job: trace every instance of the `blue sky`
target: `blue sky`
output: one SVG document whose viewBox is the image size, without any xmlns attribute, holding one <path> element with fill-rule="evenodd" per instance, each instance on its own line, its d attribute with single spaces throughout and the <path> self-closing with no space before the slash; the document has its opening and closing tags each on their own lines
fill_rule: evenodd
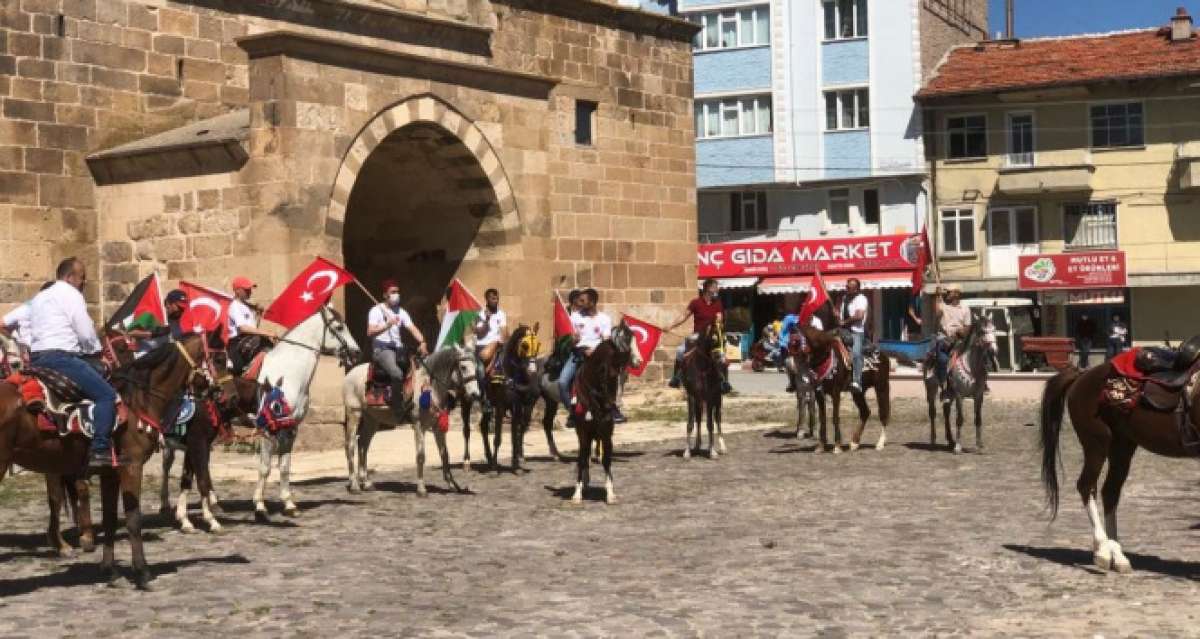
<svg viewBox="0 0 1200 639">
<path fill-rule="evenodd" d="M 1194 18 L 1200 19 L 1200 0 L 1015 0 L 1016 33 L 1018 37 L 1034 37 L 1098 32 L 1166 25 L 1178 6 L 1185 6 Z M 1004 0 L 990 0 L 991 7 L 989 28 L 993 37 L 1004 29 Z"/>
</svg>

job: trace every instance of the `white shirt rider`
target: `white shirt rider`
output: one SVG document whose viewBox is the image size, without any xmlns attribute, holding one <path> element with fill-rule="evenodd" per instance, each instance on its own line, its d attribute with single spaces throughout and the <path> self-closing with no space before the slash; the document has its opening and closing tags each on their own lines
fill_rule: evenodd
<svg viewBox="0 0 1200 639">
<path fill-rule="evenodd" d="M 866 296 L 860 292 L 847 303 L 845 317 L 850 318 L 856 315 L 857 312 L 862 311 L 862 318 L 850 324 L 849 328 L 852 332 L 859 333 L 863 333 L 865 329 L 865 319 L 868 309 L 868 301 Z"/>
<path fill-rule="evenodd" d="M 412 327 L 413 325 L 410 315 L 401 307 L 385 308 L 384 304 L 380 303 L 371 308 L 368 314 L 368 325 L 382 326 L 389 323 L 390 318 L 395 317 L 397 321 L 373 338 L 374 344 L 379 347 L 399 348 L 402 344 L 401 329 Z"/>
<path fill-rule="evenodd" d="M 92 354 L 101 351 L 101 344 L 86 308 L 86 303 L 81 291 L 65 281 L 59 280 L 36 296 L 30 303 L 31 319 L 30 350 L 35 353 L 55 350 L 78 354 Z"/>
<path fill-rule="evenodd" d="M 230 302 L 228 314 L 229 318 L 229 338 L 231 339 L 237 336 L 243 327 L 255 328 L 258 324 L 257 314 L 246 304 L 240 300 L 236 299 Z"/>
<path fill-rule="evenodd" d="M 501 308 L 492 313 L 485 307 L 482 313 L 481 319 L 487 323 L 488 330 L 485 336 L 477 341 L 477 346 L 480 347 L 488 346 L 501 340 L 504 328 L 507 324 L 507 320 L 505 312 Z"/>
<path fill-rule="evenodd" d="M 572 313 L 571 318 L 572 324 L 579 337 L 577 347 L 587 350 L 591 350 L 610 337 L 612 328 L 611 320 L 607 314 L 598 311 L 592 315 L 585 315 L 578 311 Z"/>
<path fill-rule="evenodd" d="M 10 311 L 0 319 L 0 323 L 18 343 L 26 348 L 30 348 L 32 310 L 30 302 L 25 302 Z"/>
</svg>

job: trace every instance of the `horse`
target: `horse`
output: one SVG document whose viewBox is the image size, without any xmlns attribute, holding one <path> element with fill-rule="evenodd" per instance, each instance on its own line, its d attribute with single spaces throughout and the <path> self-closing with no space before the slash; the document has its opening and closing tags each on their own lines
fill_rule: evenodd
<svg viewBox="0 0 1200 639">
<path fill-rule="evenodd" d="M 343 368 L 349 370 L 362 354 L 341 315 L 330 306 L 325 306 L 285 333 L 265 356 L 254 386 L 238 386 L 238 406 L 244 412 L 271 408 L 254 404 L 271 404 L 278 395 L 273 392 L 278 390 L 289 405 L 285 418 L 291 426 L 278 429 L 260 428 L 258 479 L 253 497 L 256 519 L 262 523 L 270 518 L 264 500 L 265 485 L 272 469 L 272 457 L 279 456 L 280 494 L 285 517 L 296 517 L 299 513 L 290 489 L 290 470 L 291 454 L 298 430 L 309 408 L 308 392 L 315 375 L 320 354 L 336 356 Z"/>
<path fill-rule="evenodd" d="M 796 332 L 791 334 L 784 362 L 785 371 L 792 385 L 797 404 L 797 415 L 795 429 L 793 435 L 799 439 L 802 427 L 807 420 L 807 430 L 804 436 L 805 440 L 815 437 L 816 416 L 817 412 L 816 401 L 816 380 L 812 379 L 807 370 L 802 374 L 796 359 L 802 346 L 801 333 Z"/>
<path fill-rule="evenodd" d="M 577 477 L 572 502 L 578 504 L 582 502 L 583 492 L 589 481 L 589 465 L 592 442 L 597 441 L 601 448 L 601 459 L 606 475 L 606 504 L 616 504 L 616 498 L 611 470 L 613 450 L 612 436 L 614 426 L 613 409 L 616 404 L 622 373 L 630 366 L 636 368 L 641 365 L 641 357 L 635 343 L 632 330 L 622 321 L 612 332 L 610 338 L 601 342 L 579 367 L 574 384 L 577 396 L 575 429 L 579 446 L 577 454 Z"/>
<path fill-rule="evenodd" d="M 438 350 L 413 367 L 413 388 L 415 392 L 429 391 L 429 397 L 418 402 L 418 416 L 413 425 L 418 479 L 417 493 L 421 498 L 427 495 L 423 472 L 425 457 L 425 432 L 432 429 L 441 456 L 443 479 L 455 489 L 462 490 L 452 476 L 445 439 L 448 428 L 449 393 L 453 390 L 459 398 L 479 401 L 482 397 L 476 376 L 476 361 L 474 353 L 474 336 L 468 334 L 465 345 L 451 345 Z M 369 364 L 360 364 L 349 371 L 343 383 L 343 399 L 345 407 L 344 435 L 349 474 L 347 490 L 352 493 L 375 488 L 369 478 L 367 456 L 372 439 L 380 424 L 399 424 L 390 407 L 370 407 L 366 399 Z"/>
<path fill-rule="evenodd" d="M 838 352 L 844 350 L 837 331 L 824 331 L 806 324 L 795 329 L 801 331 L 806 344 L 794 357 L 798 391 L 806 378 L 812 380 L 820 422 L 820 443 L 813 451 L 823 453 L 827 444 L 827 430 L 826 397 L 830 399 L 835 441 L 833 448 L 835 454 L 841 452 L 840 405 L 842 392 L 849 390 L 852 380 L 852 372 L 847 359 Z M 890 415 L 890 360 L 886 354 L 880 352 L 877 368 L 863 371 L 863 390 L 850 393 L 859 413 L 860 422 L 849 442 L 849 451 L 857 450 L 866 424 L 871 414 L 865 395 L 867 388 L 875 390 L 882 430 L 874 448 L 882 451 L 887 441 L 886 430 Z"/>
<path fill-rule="evenodd" d="M 524 439 L 531 417 L 532 408 L 540 394 L 537 356 L 540 350 L 538 335 L 539 326 L 535 323 L 533 327 L 521 324 L 510 336 L 499 355 L 501 375 L 488 378 L 485 390 L 491 409 L 485 412 L 480 425 L 489 465 L 499 473 L 498 459 L 502 441 L 502 430 L 505 414 L 511 414 L 511 435 L 512 445 L 511 464 L 513 473 L 521 472 L 524 459 Z M 488 449 L 489 421 L 495 429 L 494 447 Z"/>
<path fill-rule="evenodd" d="M 142 517 L 140 502 L 144 465 L 156 449 L 159 437 L 158 420 L 170 399 L 177 396 L 198 377 L 208 376 L 203 337 L 193 335 L 151 353 L 139 360 L 117 370 L 112 379 L 128 413 L 114 431 L 113 442 L 123 462 L 118 469 L 100 471 L 103 523 L 105 536 L 101 571 L 109 581 L 116 578 L 114 551 L 116 533 L 118 496 L 124 501 L 126 525 L 132 548 L 134 583 L 140 589 L 147 589 L 151 576 L 144 552 L 141 527 Z M 37 426 L 38 417 L 26 410 L 19 390 L 12 384 L 0 383 L 0 480 L 12 462 L 34 471 L 52 475 L 69 475 L 84 467 L 90 446 L 88 438 L 76 435 L 64 437 L 43 431 Z"/>
<path fill-rule="evenodd" d="M 1181 405 L 1177 411 L 1161 411 L 1152 409 L 1139 402 L 1130 407 L 1118 407 L 1102 399 L 1109 378 L 1118 372 L 1110 361 L 1084 370 L 1068 368 L 1048 380 L 1044 389 L 1040 411 L 1041 475 L 1052 517 L 1056 517 L 1059 504 L 1058 455 L 1064 408 L 1069 411 L 1072 425 L 1083 449 L 1083 464 L 1076 486 L 1092 527 L 1094 562 L 1099 568 L 1125 573 L 1133 569 L 1118 540 L 1117 508 L 1134 453 L 1140 447 L 1158 455 L 1175 458 L 1195 457 L 1200 447 L 1197 426 L 1200 422 L 1200 368 L 1193 366 L 1179 381 L 1187 379 L 1179 399 Z M 1104 512 L 1102 519 L 1096 500 L 1096 486 L 1107 460 L 1108 472 L 1101 490 Z"/>
<path fill-rule="evenodd" d="M 721 416 L 722 402 L 721 383 L 723 379 L 721 365 L 714 352 L 719 353 L 723 347 L 720 326 L 714 321 L 700 335 L 696 343 L 684 357 L 682 374 L 687 404 L 687 421 L 683 459 L 690 459 L 693 450 L 692 441 L 693 425 L 696 432 L 695 450 L 699 451 L 702 437 L 701 420 L 706 420 L 709 436 L 708 457 L 714 460 L 727 451 L 721 432 Z"/>
<path fill-rule="evenodd" d="M 210 533 L 216 534 L 222 532 L 223 527 L 213 514 L 218 505 L 218 498 L 214 489 L 209 466 L 212 446 L 225 431 L 228 420 L 217 398 L 211 397 L 206 393 L 193 399 L 193 414 L 187 423 L 185 436 L 178 448 L 184 455 L 182 475 L 180 481 L 181 488 L 173 514 L 182 532 L 188 534 L 197 532 L 187 515 L 189 495 L 194 478 L 200 498 L 201 513 Z M 162 473 L 160 489 L 160 513 L 172 514 L 169 502 L 169 478 L 176 454 L 176 444 L 168 439 L 162 449 Z"/>
<path fill-rule="evenodd" d="M 963 405 L 964 398 L 970 398 L 973 402 L 977 452 L 983 452 L 982 427 L 982 411 L 988 374 L 989 345 L 983 338 L 986 319 L 980 319 L 973 323 L 949 365 L 947 380 L 943 385 L 938 378 L 936 368 L 936 352 L 931 352 L 925 363 L 923 374 L 930 424 L 930 446 L 936 446 L 936 402 L 944 390 L 942 398 L 945 436 L 948 444 L 956 454 L 962 453 L 962 429 L 964 424 Z M 950 423 L 952 402 L 957 410 L 956 434 L 952 436 Z"/>
</svg>

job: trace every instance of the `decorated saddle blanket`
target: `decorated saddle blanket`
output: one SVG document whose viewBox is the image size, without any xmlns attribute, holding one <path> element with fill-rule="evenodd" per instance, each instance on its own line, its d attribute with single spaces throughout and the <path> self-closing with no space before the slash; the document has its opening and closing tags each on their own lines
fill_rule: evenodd
<svg viewBox="0 0 1200 639">
<path fill-rule="evenodd" d="M 392 379 L 385 370 L 372 363 L 368 365 L 367 382 L 365 392 L 365 398 L 368 406 L 378 408 L 390 406 L 393 400 L 393 383 Z M 404 385 L 405 396 L 411 398 L 413 394 L 413 377 L 411 373 L 406 379 Z"/>
<path fill-rule="evenodd" d="M 4 380 L 18 388 L 26 408 L 37 417 L 38 430 L 55 433 L 61 436 L 80 434 L 90 439 L 94 433 L 93 402 L 82 398 L 78 386 L 68 380 L 70 386 L 63 386 L 62 381 L 67 378 L 51 370 L 46 377 L 55 381 L 53 385 L 34 375 L 34 371 L 44 372 L 48 369 L 31 369 L 27 371 L 12 373 Z M 124 422 L 124 404 L 118 403 L 118 424 Z M 66 389 L 63 396 L 56 392 L 54 388 Z M 65 395 L 70 401 L 63 399 Z"/>
<path fill-rule="evenodd" d="M 1152 361 L 1153 349 L 1134 348 L 1116 356 L 1110 362 L 1113 370 L 1106 381 L 1101 393 L 1103 402 L 1128 412 L 1139 405 L 1158 411 L 1171 412 L 1181 407 L 1183 400 L 1183 388 L 1189 379 L 1196 374 L 1200 367 L 1194 366 L 1188 371 L 1175 371 L 1170 368 L 1162 369 Z"/>
</svg>

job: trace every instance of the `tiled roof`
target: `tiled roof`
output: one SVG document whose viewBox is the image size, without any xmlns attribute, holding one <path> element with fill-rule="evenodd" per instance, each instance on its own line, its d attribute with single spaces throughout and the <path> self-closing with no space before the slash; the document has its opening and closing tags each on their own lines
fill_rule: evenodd
<svg viewBox="0 0 1200 639">
<path fill-rule="evenodd" d="M 936 69 L 933 76 L 917 94 L 918 99 L 932 99 L 982 93 L 1087 84 L 1105 81 L 1200 75 L 1200 40 L 1195 37 L 1179 42 L 1170 42 L 1170 27 L 1165 28 L 1073 37 L 991 42 L 953 48 Z"/>
</svg>

